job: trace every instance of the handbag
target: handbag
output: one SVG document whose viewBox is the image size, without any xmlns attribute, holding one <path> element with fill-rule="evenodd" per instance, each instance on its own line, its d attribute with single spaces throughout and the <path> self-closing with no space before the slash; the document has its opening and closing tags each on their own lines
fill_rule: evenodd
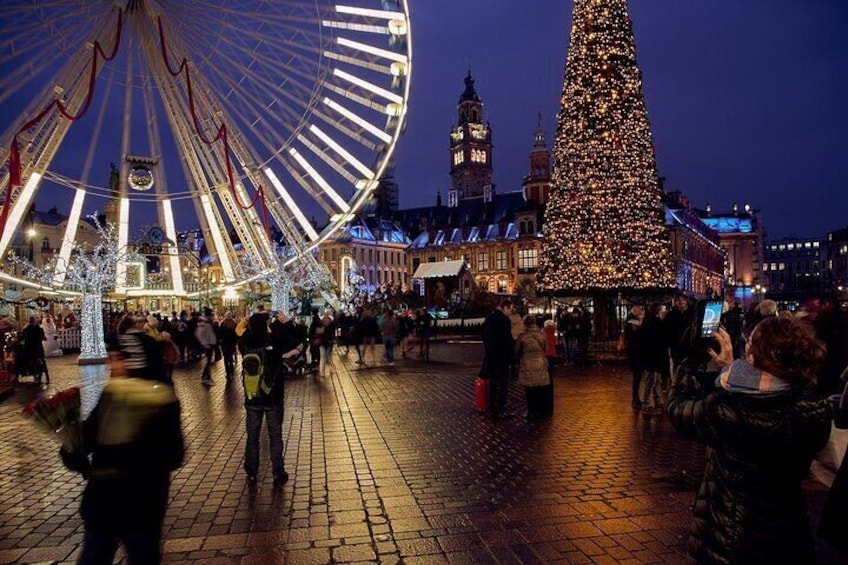
<svg viewBox="0 0 848 565">
<path fill-rule="evenodd" d="M 488 400 L 489 382 L 487 379 L 477 378 L 475 381 L 475 405 L 478 411 L 483 412 L 487 411 L 488 407 Z"/>
</svg>

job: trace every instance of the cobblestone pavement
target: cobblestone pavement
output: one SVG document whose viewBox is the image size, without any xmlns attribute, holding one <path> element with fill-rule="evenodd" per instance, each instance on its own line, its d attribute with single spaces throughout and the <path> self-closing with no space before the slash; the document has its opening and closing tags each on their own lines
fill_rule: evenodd
<svg viewBox="0 0 848 565">
<path fill-rule="evenodd" d="M 472 387 L 481 354 L 480 344 L 437 344 L 430 362 L 399 359 L 396 366 L 379 365 L 357 368 L 352 356 L 334 355 L 333 369 L 325 376 L 294 377 L 286 384 L 285 459 L 291 481 L 275 490 L 264 450 L 258 488 L 248 489 L 242 467 L 245 432 L 240 383 L 225 384 L 222 362 L 215 365 L 215 387 L 201 386 L 199 365 L 175 373 L 188 451 L 184 467 L 174 474 L 164 532 L 164 558 L 172 562 L 302 564 L 349 563 L 413 564 L 681 563 L 690 519 L 690 508 L 703 466 L 703 448 L 678 437 L 665 418 L 644 419 L 629 408 L 629 375 L 620 367 L 562 368 L 555 379 L 556 416 L 547 423 L 529 423 L 520 417 L 493 422 L 473 410 Z M 0 405 L 0 563 L 73 562 L 83 536 L 78 511 L 82 478 L 62 468 L 55 442 L 19 416 L 22 405 L 39 393 L 25 386 Z M 78 368 L 73 356 L 49 360 L 54 386 L 62 388 L 82 381 L 87 403 L 98 394 L 105 367 Z M 521 415 L 524 407 L 523 392 L 515 386 L 509 408 Z M 821 503 L 823 490 L 807 484 L 814 506 Z"/>
</svg>

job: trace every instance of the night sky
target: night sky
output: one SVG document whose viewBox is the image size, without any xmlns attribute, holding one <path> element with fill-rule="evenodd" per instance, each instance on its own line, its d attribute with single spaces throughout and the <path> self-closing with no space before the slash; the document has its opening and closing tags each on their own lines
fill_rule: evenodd
<svg viewBox="0 0 848 565">
<path fill-rule="evenodd" d="M 715 211 L 729 211 L 734 201 L 762 210 L 768 240 L 791 236 L 824 236 L 827 231 L 848 226 L 848 4 L 845 0 L 715 0 L 711 2 L 672 0 L 637 0 L 630 3 L 649 116 L 652 125 L 660 175 L 665 177 L 668 190 L 681 190 L 697 208 L 710 203 Z M 551 148 L 570 30 L 572 3 L 553 0 L 514 1 L 470 0 L 411 0 L 414 58 L 412 98 L 408 125 L 395 156 L 402 208 L 432 205 L 439 189 L 445 199 L 449 188 L 448 133 L 456 118 L 456 106 L 469 64 L 493 131 L 495 179 L 499 193 L 517 190 L 529 166 L 529 154 L 539 112 Z"/>
</svg>

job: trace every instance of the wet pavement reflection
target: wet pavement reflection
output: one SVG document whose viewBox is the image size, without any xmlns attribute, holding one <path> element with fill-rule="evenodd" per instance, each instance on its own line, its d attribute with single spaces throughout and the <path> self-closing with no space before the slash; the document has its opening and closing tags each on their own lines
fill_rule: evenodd
<svg viewBox="0 0 848 565">
<path fill-rule="evenodd" d="M 202 386 L 199 365 L 176 369 L 174 380 L 182 405 L 187 451 L 185 465 L 174 474 L 164 532 L 165 561 L 211 561 L 215 563 L 554 563 L 680 563 L 688 532 L 691 506 L 703 466 L 703 448 L 678 437 L 665 418 L 643 419 L 629 407 L 629 373 L 621 366 L 557 369 L 554 418 L 543 423 L 524 420 L 524 394 L 513 382 L 509 409 L 519 416 L 494 423 L 473 408 L 473 386 L 482 352 L 480 344 L 434 344 L 430 362 L 399 358 L 396 365 L 356 366 L 354 355 L 335 354 L 326 374 L 290 377 L 286 383 L 285 462 L 291 480 L 282 487 L 273 487 L 264 431 L 257 487 L 250 488 L 242 471 L 245 430 L 241 382 L 225 380 L 222 361 L 215 365 L 213 387 Z M 80 477 L 64 469 L 57 455 L 58 446 L 19 416 L 22 406 L 43 392 L 24 386 L 0 406 L 0 563 L 73 562 L 82 538 L 82 525 L 77 513 L 83 483 Z M 78 367 L 73 356 L 49 359 L 55 389 L 81 384 L 85 411 L 93 406 L 109 373 L 107 365 Z M 811 484 L 806 488 L 815 503 L 821 503 L 822 491 Z"/>
</svg>

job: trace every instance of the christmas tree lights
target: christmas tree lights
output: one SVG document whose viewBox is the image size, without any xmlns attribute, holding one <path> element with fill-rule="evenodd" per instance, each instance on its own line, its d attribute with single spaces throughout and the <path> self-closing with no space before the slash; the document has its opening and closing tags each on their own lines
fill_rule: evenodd
<svg viewBox="0 0 848 565">
<path fill-rule="evenodd" d="M 545 212 L 543 250 L 540 263 L 539 284 L 541 291 L 556 294 L 571 292 L 628 289 L 660 289 L 674 287 L 675 280 L 668 230 L 666 226 L 650 128 L 645 104 L 632 27 L 625 0 L 575 0 L 571 36 L 553 154 L 554 160 L 552 189 Z"/>
<path fill-rule="evenodd" d="M 13 257 L 12 262 L 20 266 L 25 277 L 46 287 L 54 286 L 58 272 L 65 272 L 63 288 L 81 293 L 81 351 L 79 359 L 81 363 L 100 361 L 106 361 L 107 355 L 103 324 L 102 297 L 118 285 L 117 266 L 119 262 L 142 261 L 141 257 L 118 246 L 117 227 L 111 223 L 102 224 L 96 214 L 91 217 L 99 237 L 98 244 L 90 250 L 87 245 L 73 242 L 70 258 L 67 264 L 58 256 L 50 263 L 42 267 L 38 267 L 20 257 Z M 126 280 L 120 283 L 126 286 Z"/>
</svg>

